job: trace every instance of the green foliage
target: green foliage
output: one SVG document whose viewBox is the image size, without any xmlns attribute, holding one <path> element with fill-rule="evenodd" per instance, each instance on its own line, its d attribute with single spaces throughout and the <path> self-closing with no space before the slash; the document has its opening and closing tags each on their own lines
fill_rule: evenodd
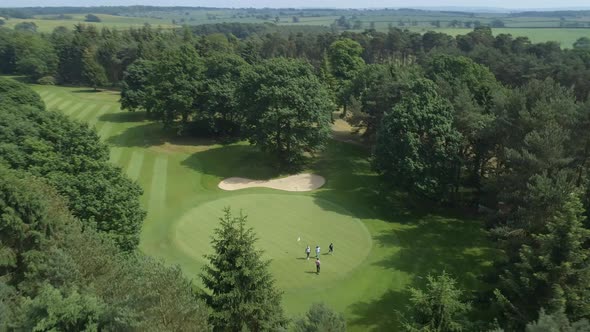
<svg viewBox="0 0 590 332">
<path fill-rule="evenodd" d="M 294 332 L 346 332 L 346 321 L 342 315 L 331 310 L 329 307 L 322 303 L 313 303 L 304 317 L 295 321 L 294 328 Z"/>
<path fill-rule="evenodd" d="M 38 84 L 45 85 L 55 85 L 56 83 L 56 81 L 54 77 L 52 76 L 46 76 L 39 78 L 37 81 Z"/>
<path fill-rule="evenodd" d="M 15 284 L 23 281 L 31 263 L 26 256 L 35 253 L 41 253 L 50 237 L 56 232 L 60 231 L 68 221 L 68 216 L 64 214 L 65 207 L 62 201 L 56 197 L 56 193 L 38 179 L 23 176 L 0 165 L 0 277 L 8 278 L 8 282 Z"/>
<path fill-rule="evenodd" d="M 352 115 L 348 120 L 352 125 L 365 129 L 364 135 L 369 138 L 374 138 L 383 118 L 384 114 L 389 112 L 396 104 L 400 102 L 404 91 L 408 90 L 411 82 L 421 77 L 417 67 L 406 67 L 382 64 L 372 64 L 364 67 L 351 83 L 350 90 L 352 95 L 360 101 L 361 107 L 360 113 L 355 113 L 353 109 Z"/>
<path fill-rule="evenodd" d="M 194 114 L 197 109 L 196 102 L 201 87 L 203 74 L 203 68 L 202 61 L 194 48 L 188 45 L 183 45 L 179 49 L 167 51 L 162 60 L 158 62 L 155 73 L 153 78 L 157 80 L 151 83 L 155 86 L 154 93 L 155 97 L 150 100 L 155 101 L 154 111 L 167 127 L 180 118 L 184 125 L 187 123 L 191 114 Z"/>
<path fill-rule="evenodd" d="M 336 79 L 335 85 L 330 86 L 338 98 L 340 105 L 346 107 L 348 103 L 349 86 L 351 81 L 362 68 L 364 66 L 365 62 L 361 56 L 363 49 L 359 43 L 349 38 L 343 38 L 333 42 L 327 50 L 327 57 L 329 64 L 330 74 Z"/>
<path fill-rule="evenodd" d="M 208 331 L 208 310 L 193 292 L 191 282 L 184 278 L 179 268 L 171 268 L 139 254 L 134 255 L 122 254 L 113 243 L 90 228 L 82 226 L 68 211 L 62 199 L 55 190 L 39 179 L 21 171 L 8 170 L 0 166 L 0 238 L 2 257 L 0 269 L 0 309 L 3 319 L 0 326 L 18 330 L 47 330 L 80 331 L 115 330 L 170 331 Z"/>
<path fill-rule="evenodd" d="M 20 22 L 14 26 L 15 31 L 32 32 L 37 32 L 37 24 L 33 22 Z"/>
<path fill-rule="evenodd" d="M 240 83 L 242 79 L 251 68 L 249 64 L 239 56 L 225 53 L 214 53 L 204 58 L 204 74 L 203 85 L 200 104 L 205 116 L 212 124 L 211 129 L 222 135 L 237 136 L 244 121 L 245 115 L 242 111 L 239 96 Z"/>
<path fill-rule="evenodd" d="M 438 89 L 440 94 L 448 97 L 453 106 L 453 117 L 454 127 L 462 134 L 461 149 L 461 172 L 468 172 L 467 177 L 459 175 L 464 185 L 475 187 L 479 192 L 481 188 L 483 175 L 489 170 L 489 160 L 493 157 L 495 138 L 494 128 L 496 116 L 492 111 L 495 96 L 502 93 L 503 89 L 489 69 L 466 57 L 441 54 L 433 57 L 428 61 L 426 75 L 437 83 Z"/>
<path fill-rule="evenodd" d="M 573 45 L 574 49 L 586 50 L 590 50 L 590 38 L 586 37 L 581 37 L 583 38 L 579 38 Z"/>
<path fill-rule="evenodd" d="M 441 200 L 445 198 L 457 181 L 455 177 L 458 157 L 460 135 L 452 126 L 452 109 L 448 102 L 439 96 L 432 81 L 420 79 L 413 83 L 400 102 L 392 110 L 384 116 L 381 128 L 379 130 L 374 155 L 374 164 L 376 168 L 384 177 L 388 181 L 395 185 L 425 197 Z"/>
<path fill-rule="evenodd" d="M 205 286 L 211 293 L 204 296 L 208 304 L 213 310 L 210 319 L 215 331 L 265 331 L 277 330 L 286 326 L 286 322 L 281 305 L 281 293 L 274 287 L 274 280 L 268 270 L 269 262 L 262 259 L 261 252 L 254 247 L 256 239 L 253 229 L 248 227 L 246 221 L 246 216 L 241 214 L 237 217 L 232 216 L 231 211 L 227 207 L 211 242 L 214 253 L 205 257 L 210 261 L 204 269 L 201 277 Z"/>
<path fill-rule="evenodd" d="M 57 57 L 53 45 L 45 38 L 38 34 L 19 31 L 2 30 L 0 33 L 0 71 L 7 73 L 27 75 L 35 79 L 47 75 L 53 75 L 57 67 Z"/>
<path fill-rule="evenodd" d="M 156 88 L 150 84 L 155 74 L 155 62 L 147 60 L 138 60 L 128 67 L 122 83 L 121 100 L 120 100 L 122 108 L 130 111 L 134 111 L 138 109 L 143 109 L 150 113 L 154 111 L 153 108 L 155 104 L 151 99 L 155 94 L 154 89 Z"/>
<path fill-rule="evenodd" d="M 484 66 L 478 64 L 467 57 L 442 54 L 433 57 L 427 65 L 427 76 L 434 81 L 443 80 L 447 82 L 454 87 L 464 85 L 468 88 L 476 102 L 480 105 L 489 109 L 491 105 L 493 92 L 500 87 L 494 76 L 489 69 Z M 452 96 L 451 92 L 448 96 Z"/>
<path fill-rule="evenodd" d="M 256 66 L 244 76 L 241 89 L 241 104 L 246 113 L 247 136 L 250 142 L 258 146 L 263 150 L 273 153 L 281 163 L 292 165 L 301 161 L 304 152 L 312 152 L 322 149 L 326 144 L 330 134 L 331 111 L 333 107 L 329 100 L 327 92 L 313 72 L 311 66 L 303 61 L 280 58 L 275 58 Z"/>
<path fill-rule="evenodd" d="M 509 327 L 515 328 L 533 320 L 539 309 L 544 307 L 550 313 L 563 311 L 572 319 L 578 320 L 589 315 L 590 307 L 586 300 L 590 293 L 590 252 L 585 245 L 590 239 L 590 231 L 583 226 L 583 209 L 579 196 L 562 174 L 553 180 L 544 176 L 534 176 L 531 181 L 524 206 L 528 207 L 527 211 L 519 210 L 516 218 L 521 217 L 512 222 L 513 226 L 503 232 L 509 241 L 511 237 L 519 237 L 517 244 L 524 242 L 519 248 L 518 256 L 513 258 L 501 278 L 500 289 L 496 294 L 507 318 Z M 506 245 L 514 244 L 507 240 Z"/>
<path fill-rule="evenodd" d="M 466 327 L 465 314 L 470 310 L 471 306 L 462 299 L 463 293 L 456 285 L 456 281 L 444 271 L 438 276 L 427 275 L 427 285 L 425 290 L 410 288 L 411 297 L 410 298 L 410 318 L 403 325 L 404 331 L 419 332 L 442 332 L 463 331 Z"/>
<path fill-rule="evenodd" d="M 571 172 L 571 167 L 575 165 L 572 152 L 580 149 L 583 140 L 578 140 L 571 136 L 579 111 L 579 105 L 575 103 L 575 99 L 570 90 L 561 87 L 550 80 L 541 82 L 533 81 L 522 88 L 510 91 L 506 95 L 495 99 L 494 112 L 497 118 L 496 123 L 501 124 L 493 129 L 497 137 L 494 142 L 501 149 L 497 154 L 499 165 L 498 176 L 490 181 L 494 191 L 498 192 L 501 200 L 511 205 L 518 205 L 526 193 L 529 181 L 533 175 L 539 175 L 545 173 L 551 178 L 562 171 Z"/>
<path fill-rule="evenodd" d="M 39 95 L 33 92 L 27 85 L 11 79 L 4 78 L 0 78 L 0 105 L 10 106 L 15 105 L 25 105 L 33 107 L 37 109 L 43 109 L 45 108 L 44 104 Z"/>
<path fill-rule="evenodd" d="M 0 101 L 5 101 L 0 103 L 0 161 L 11 168 L 24 170 L 44 178 L 68 199 L 68 206 L 76 217 L 103 232 L 108 233 L 123 249 L 132 250 L 137 246 L 140 227 L 145 215 L 139 204 L 139 197 L 142 193 L 141 188 L 123 175 L 120 169 L 109 163 L 107 147 L 100 141 L 95 131 L 84 125 L 72 121 L 60 113 L 46 112 L 38 96 L 28 87 L 7 79 L 0 79 Z"/>
<path fill-rule="evenodd" d="M 526 328 L 526 332 L 581 332 L 590 330 L 590 323 L 586 318 L 571 324 L 566 314 L 560 311 L 552 314 L 547 314 L 545 310 L 541 309 L 538 320 L 527 324 Z"/>
<path fill-rule="evenodd" d="M 69 294 L 64 295 L 58 290 L 49 285 L 44 285 L 37 296 L 32 299 L 24 299 L 21 309 L 24 313 L 22 326 L 27 330 L 36 331 L 46 331 L 50 330 L 61 331 L 98 331 L 103 324 L 104 316 L 109 315 L 108 310 L 104 304 L 97 298 L 91 295 L 81 295 L 76 290 L 72 290 Z"/>
<path fill-rule="evenodd" d="M 101 22 L 101 18 L 93 14 L 87 14 L 85 17 L 85 21 L 88 22 Z"/>
<path fill-rule="evenodd" d="M 95 89 L 95 90 L 99 87 L 103 86 L 107 84 L 107 79 L 106 74 L 103 67 L 99 65 L 96 60 L 94 52 L 88 48 L 83 51 L 82 68 L 82 75 L 84 82 Z"/>
<path fill-rule="evenodd" d="M 361 57 L 363 50 L 362 46 L 357 42 L 348 38 L 342 38 L 332 43 L 328 49 L 328 53 L 327 53 L 333 75 L 339 80 L 351 80 L 364 65 L 364 61 Z"/>
</svg>

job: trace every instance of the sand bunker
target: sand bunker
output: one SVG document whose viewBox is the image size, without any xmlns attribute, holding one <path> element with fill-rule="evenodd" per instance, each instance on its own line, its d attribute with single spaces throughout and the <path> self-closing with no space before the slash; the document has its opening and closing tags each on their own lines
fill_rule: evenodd
<svg viewBox="0 0 590 332">
<path fill-rule="evenodd" d="M 233 177 L 225 179 L 219 183 L 218 187 L 221 189 L 230 191 L 255 187 L 262 187 L 280 190 L 297 192 L 302 191 L 309 191 L 317 189 L 321 187 L 325 184 L 325 179 L 321 176 L 313 174 L 303 173 L 278 179 L 266 180 L 253 180 L 245 178 Z"/>
</svg>

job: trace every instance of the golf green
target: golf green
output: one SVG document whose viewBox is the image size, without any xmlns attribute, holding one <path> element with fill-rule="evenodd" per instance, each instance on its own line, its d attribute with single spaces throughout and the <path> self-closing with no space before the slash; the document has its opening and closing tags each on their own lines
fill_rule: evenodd
<svg viewBox="0 0 590 332">
<path fill-rule="evenodd" d="M 247 211 L 249 225 L 253 227 L 259 239 L 256 246 L 264 252 L 263 257 L 271 260 L 270 268 L 280 288 L 305 288 L 312 280 L 315 284 L 333 281 L 346 276 L 365 259 L 371 248 L 371 237 L 365 226 L 356 218 L 341 207 L 329 201 L 308 196 L 273 194 L 245 194 L 211 201 L 198 206 L 186 213 L 176 224 L 174 244 L 182 251 L 196 260 L 202 260 L 204 254 L 213 252 L 209 245 L 211 236 L 224 207 L 231 206 L 236 215 L 239 210 Z M 315 245 L 322 247 L 320 256 L 322 264 L 321 279 L 315 275 Z M 311 260 L 305 260 L 305 248 L 308 244 L 312 248 Z M 329 243 L 334 243 L 335 248 L 333 256 L 328 254 Z"/>
</svg>

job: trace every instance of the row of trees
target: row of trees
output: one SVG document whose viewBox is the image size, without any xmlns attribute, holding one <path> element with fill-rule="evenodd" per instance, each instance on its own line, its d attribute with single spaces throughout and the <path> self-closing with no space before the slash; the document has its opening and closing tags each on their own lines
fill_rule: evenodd
<svg viewBox="0 0 590 332">
<path fill-rule="evenodd" d="M 361 57 L 368 65 L 397 61 L 425 63 L 435 53 L 463 55 L 489 67 L 500 82 L 511 87 L 523 85 L 527 80 L 552 78 L 564 86 L 573 87 L 578 100 L 585 100 L 590 90 L 588 80 L 584 79 L 590 69 L 590 61 L 585 52 L 590 44 L 582 40 L 574 44 L 574 49 L 561 49 L 559 43 L 551 42 L 534 44 L 526 37 L 515 38 L 508 34 L 501 34 L 494 37 L 490 27 L 477 27 L 473 32 L 455 37 L 443 33 L 427 32 L 423 34 L 392 28 L 386 33 L 369 29 L 362 33 L 346 32 L 341 34 L 326 32 L 319 28 L 296 32 L 292 28 L 261 24 L 229 23 L 197 26 L 170 31 L 146 27 L 121 31 L 106 29 L 98 30 L 93 26 L 77 25 L 73 31 L 62 27 L 56 28 L 52 34 L 42 34 L 26 31 L 16 31 L 0 28 L 0 72 L 29 75 L 33 78 L 52 77 L 57 83 L 103 85 L 119 85 L 127 66 L 139 59 L 152 60 L 160 59 L 167 49 L 190 43 L 201 56 L 211 51 L 216 51 L 238 55 L 251 64 L 275 57 L 302 58 L 311 63 L 318 73 L 332 43 L 342 37 L 353 40 L 361 46 Z M 94 72 L 96 75 L 82 75 L 86 71 Z"/>
<path fill-rule="evenodd" d="M 300 60 L 280 58 L 270 59 L 252 66 L 238 55 L 214 52 L 201 57 L 194 48 L 187 44 L 178 48 L 169 50 L 160 61 L 140 60 L 129 67 L 123 85 L 121 101 L 124 108 L 131 110 L 144 110 L 167 126 L 178 125 L 180 131 L 198 135 L 217 135 L 247 138 L 250 142 L 275 155 L 281 163 L 294 164 L 300 161 L 304 152 L 312 152 L 322 148 L 326 143 L 330 133 L 330 118 L 333 108 L 328 94 L 309 64 Z"/>
<path fill-rule="evenodd" d="M 101 143 L 95 131 L 87 126 L 70 120 L 64 115 L 54 112 L 47 112 L 43 103 L 37 94 L 24 84 L 5 78 L 0 78 L 0 163 L 10 168 L 24 170 L 36 176 L 42 177 L 67 199 L 68 209 L 85 224 L 92 225 L 98 230 L 107 234 L 122 250 L 131 251 L 136 248 L 139 241 L 139 232 L 146 213 L 140 206 L 139 199 L 143 189 L 123 175 L 120 169 L 109 162 L 109 154 L 107 146 Z"/>
</svg>

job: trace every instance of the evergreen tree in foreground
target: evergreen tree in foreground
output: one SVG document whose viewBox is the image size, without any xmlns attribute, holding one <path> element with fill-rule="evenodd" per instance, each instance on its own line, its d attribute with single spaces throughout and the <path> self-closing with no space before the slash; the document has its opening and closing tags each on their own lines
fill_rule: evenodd
<svg viewBox="0 0 590 332">
<path fill-rule="evenodd" d="M 210 290 L 210 294 L 205 295 L 205 299 L 213 310 L 210 320 L 214 327 L 214 331 L 242 331 L 246 329 L 250 331 L 275 331 L 285 327 L 287 322 L 284 316 L 281 304 L 281 293 L 274 287 L 274 281 L 267 267 L 269 262 L 262 259 L 262 253 L 254 247 L 256 236 L 252 228 L 247 227 L 246 222 L 247 217 L 241 214 L 237 217 L 232 216 L 231 210 L 226 208 L 211 242 L 214 250 L 214 254 L 205 256 L 211 263 L 205 267 L 201 277 L 205 286 Z"/>
<path fill-rule="evenodd" d="M 521 329 L 523 325 L 535 318 L 539 310 L 543 308 L 550 314 L 563 311 L 571 321 L 575 321 L 590 316 L 590 255 L 590 250 L 586 247 L 590 240 L 590 231 L 583 226 L 584 212 L 578 193 L 574 191 L 564 196 L 555 207 L 554 211 L 543 220 L 544 226 L 541 230 L 531 234 L 531 239 L 521 246 L 518 258 L 512 262 L 501 276 L 499 288 L 495 293 L 503 309 L 503 313 L 507 321 L 507 327 L 513 330 Z M 551 190 L 562 186 L 557 182 L 550 182 L 539 176 L 530 186 L 532 196 L 550 197 Z"/>
<path fill-rule="evenodd" d="M 425 291 L 418 289 L 410 288 L 410 293 L 411 313 L 409 318 L 403 325 L 403 331 L 416 332 L 420 331 L 427 332 L 461 331 L 465 330 L 465 314 L 471 309 L 471 305 L 463 301 L 463 291 L 456 287 L 457 282 L 450 275 L 443 271 L 439 276 L 427 276 L 427 287 Z"/>
<path fill-rule="evenodd" d="M 294 325 L 294 332 L 346 332 L 346 322 L 342 314 L 334 311 L 323 303 L 313 303 L 310 308 L 306 313 L 305 316 L 296 321 Z"/>
</svg>

